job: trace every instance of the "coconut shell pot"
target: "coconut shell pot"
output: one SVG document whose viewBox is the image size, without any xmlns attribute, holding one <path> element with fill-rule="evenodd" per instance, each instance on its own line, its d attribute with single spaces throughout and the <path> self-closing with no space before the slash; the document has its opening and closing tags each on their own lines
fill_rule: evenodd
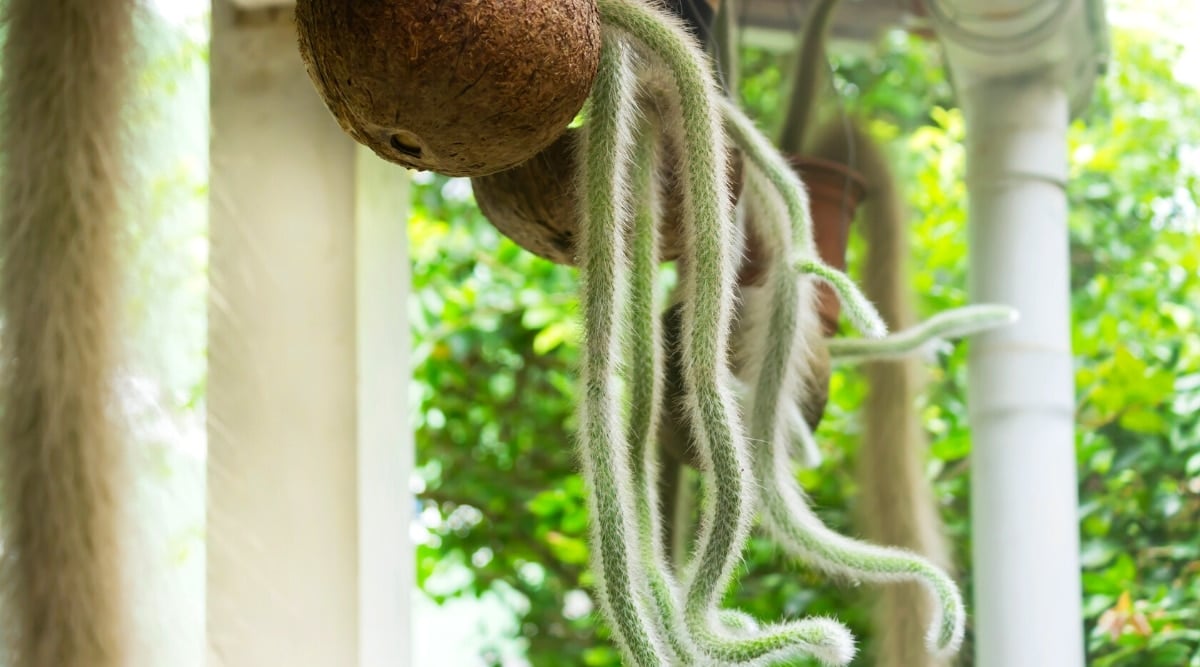
<svg viewBox="0 0 1200 667">
<path fill-rule="evenodd" d="M 529 252 L 559 264 L 575 265 L 578 207 L 574 177 L 578 173 L 577 154 L 582 140 L 582 130 L 572 129 L 564 133 L 544 150 L 511 169 L 471 178 L 475 199 L 482 213 L 500 231 Z M 669 167 L 663 171 L 666 178 L 661 192 L 664 223 L 661 230 L 660 255 L 666 262 L 677 259 L 682 249 L 679 236 L 681 208 L 680 195 Z M 684 23 L 701 44 L 707 47 L 712 21 L 720 6 L 720 0 L 657 0 L 661 5 L 683 19 Z M 735 198 L 741 193 L 741 160 L 737 152 L 731 152 L 729 164 L 731 191 Z M 672 164 L 672 149 L 667 145 L 665 163 Z"/>
<path fill-rule="evenodd" d="M 544 151 L 517 167 L 493 174 L 471 179 L 475 199 L 482 213 L 500 231 L 529 252 L 559 264 L 575 265 L 579 207 L 574 176 L 578 171 L 577 159 L 582 136 L 582 130 L 570 129 Z M 663 203 L 663 221 L 661 229 L 660 254 L 665 261 L 676 260 L 683 249 L 679 234 L 681 219 L 681 203 L 679 190 L 667 168 L 660 193 Z M 729 177 L 732 195 L 736 198 L 740 192 L 740 161 L 734 152 L 729 163 Z M 670 165 L 672 152 L 668 147 L 665 160 Z"/>
<path fill-rule="evenodd" d="M 595 0 L 297 0 L 296 15 L 300 51 L 313 82 L 344 131 L 385 159 L 407 167 L 457 176 L 483 175 L 521 164 L 551 144 L 565 131 L 588 97 L 599 62 L 600 22 Z"/>
</svg>

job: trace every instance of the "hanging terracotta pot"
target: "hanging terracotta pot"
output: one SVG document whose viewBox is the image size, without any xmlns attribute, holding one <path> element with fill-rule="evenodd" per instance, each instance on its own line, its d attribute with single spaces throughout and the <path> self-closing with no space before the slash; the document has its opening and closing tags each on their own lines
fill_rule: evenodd
<svg viewBox="0 0 1200 667">
<path fill-rule="evenodd" d="M 865 178 L 858 172 L 841 163 L 810 157 L 789 156 L 789 161 L 807 187 L 815 240 L 820 258 L 827 264 L 840 270 L 845 268 L 850 225 L 854 219 L 858 205 L 865 198 L 867 191 Z M 801 409 L 806 422 L 815 431 L 823 416 L 828 399 L 831 365 L 827 350 L 822 349 L 816 354 L 808 378 L 809 385 Z M 823 282 L 818 285 L 818 313 L 821 320 L 823 335 L 827 338 L 837 333 L 841 303 L 833 289 Z"/>
<path fill-rule="evenodd" d="M 860 173 L 840 163 L 816 158 L 789 156 L 788 160 L 804 183 L 809 194 L 810 210 L 814 228 L 814 236 L 820 258 L 827 264 L 839 269 L 845 269 L 849 230 L 858 206 L 866 194 L 866 181 Z M 748 230 L 745 259 L 739 270 L 738 283 L 743 286 L 763 284 L 767 270 L 765 253 L 760 240 Z M 825 334 L 829 336 L 836 332 L 840 303 L 831 288 L 821 284 L 820 310 Z"/>
<path fill-rule="evenodd" d="M 840 163 L 811 157 L 790 157 L 789 161 L 808 188 L 815 238 L 819 255 L 824 262 L 840 270 L 845 269 L 849 230 L 859 204 L 867 194 L 866 181 L 860 173 Z M 825 335 L 831 336 L 837 332 L 840 303 L 834 291 L 828 285 L 820 284 L 819 309 Z"/>
</svg>

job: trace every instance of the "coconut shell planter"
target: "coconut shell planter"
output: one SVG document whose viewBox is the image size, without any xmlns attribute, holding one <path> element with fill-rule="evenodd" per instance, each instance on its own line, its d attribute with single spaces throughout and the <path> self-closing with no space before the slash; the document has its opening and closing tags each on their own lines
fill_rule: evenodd
<svg viewBox="0 0 1200 667">
<path fill-rule="evenodd" d="M 955 651 L 963 634 L 963 601 L 949 576 L 916 555 L 849 539 L 831 532 L 812 511 L 791 469 L 794 438 L 810 430 L 798 407 L 817 404 L 810 392 L 821 372 L 809 351 L 822 336 L 816 286 L 829 283 L 853 325 L 872 338 L 885 334 L 879 315 L 837 266 L 845 243 L 846 207 L 835 208 L 834 224 L 813 223 L 806 190 L 792 166 L 716 85 L 710 61 L 680 20 L 653 0 L 298 0 L 296 14 L 300 50 L 315 87 L 345 132 L 383 158 L 406 167 L 473 178 L 477 199 L 490 220 L 520 244 L 545 258 L 579 266 L 583 331 L 577 438 L 581 469 L 588 491 L 591 563 L 596 580 L 595 597 L 627 665 L 647 667 L 688 664 L 771 665 L 809 654 L 830 665 L 848 665 L 856 650 L 848 628 L 832 619 L 811 617 L 767 625 L 722 605 L 757 517 L 767 534 L 797 561 L 853 581 L 921 581 L 934 602 L 927 643 L 938 655 Z M 704 493 L 689 566 L 676 572 L 665 555 L 657 483 L 660 413 L 667 395 L 663 377 L 673 375 Z M 664 260 L 676 259 L 679 277 L 666 333 L 655 287 Z M 745 205 L 747 249 L 733 210 Z M 583 126 L 567 130 L 582 109 Z"/>
<path fill-rule="evenodd" d="M 411 168 L 458 176 L 477 176 L 499 171 L 526 161 L 557 139 L 583 106 L 595 77 L 600 51 L 600 18 L 593 0 L 370 0 L 314 0 L 297 4 L 296 15 L 301 53 L 315 84 L 345 131 L 384 159 Z"/>
<path fill-rule="evenodd" d="M 579 201 L 574 176 L 578 171 L 578 151 L 583 131 L 572 128 L 549 147 L 521 165 L 501 172 L 471 179 L 475 199 L 482 213 L 496 228 L 527 251 L 556 263 L 573 266 L 577 264 L 577 240 L 579 233 Z M 661 260 L 670 261 L 680 258 L 683 245 L 680 235 L 682 208 L 678 184 L 672 174 L 664 173 L 659 195 L 664 207 L 659 248 Z M 735 202 L 741 186 L 740 155 L 730 154 L 728 177 L 731 194 Z"/>
</svg>

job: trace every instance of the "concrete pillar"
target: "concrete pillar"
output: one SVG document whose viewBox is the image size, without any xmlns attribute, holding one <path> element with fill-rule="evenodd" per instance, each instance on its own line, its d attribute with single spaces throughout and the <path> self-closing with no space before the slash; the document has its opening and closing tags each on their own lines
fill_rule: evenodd
<svg viewBox="0 0 1200 667">
<path fill-rule="evenodd" d="M 1021 321 L 971 340 L 969 365 L 969 407 L 973 436 L 971 507 L 973 528 L 974 616 L 976 663 L 980 667 L 1083 667 L 1083 651 L 1077 486 L 1074 443 L 1074 381 L 1071 349 L 1067 201 L 1066 197 L 1068 96 L 1064 85 L 1048 76 L 979 80 L 960 95 L 967 120 L 967 163 L 970 206 L 970 289 L 972 302 L 1009 304 L 1020 310 Z"/>
<path fill-rule="evenodd" d="M 214 1 L 211 70 L 211 291 L 209 317 L 207 587 L 208 664 L 213 667 L 372 667 L 408 664 L 412 554 L 406 539 L 412 502 L 407 488 L 412 448 L 407 420 L 408 342 L 405 308 L 408 283 L 405 240 L 406 172 L 363 154 L 339 129 L 312 88 L 298 55 L 290 10 L 236 11 L 228 0 Z"/>
</svg>

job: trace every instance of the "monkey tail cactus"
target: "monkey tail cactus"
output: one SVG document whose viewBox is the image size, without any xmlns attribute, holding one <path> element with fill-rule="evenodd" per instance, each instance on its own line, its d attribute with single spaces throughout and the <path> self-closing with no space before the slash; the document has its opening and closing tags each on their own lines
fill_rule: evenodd
<svg viewBox="0 0 1200 667">
<path fill-rule="evenodd" d="M 963 337 L 1013 323 L 1018 319 L 1018 311 L 1008 306 L 988 304 L 977 304 L 939 313 L 911 328 L 880 339 L 842 339 L 830 341 L 829 348 L 831 354 L 835 359 L 848 363 L 902 358 L 914 354 L 919 354 L 946 340 Z"/>
<path fill-rule="evenodd" d="M 666 125 L 682 148 L 680 161 L 685 247 L 681 285 L 684 296 L 682 348 L 686 406 L 691 414 L 706 480 L 714 501 L 706 504 L 697 538 L 697 555 L 685 573 L 683 616 L 687 628 L 702 654 L 722 664 L 738 664 L 780 659 L 799 653 L 812 653 L 832 664 L 845 663 L 853 653 L 852 641 L 843 628 L 820 618 L 767 627 L 753 637 L 731 636 L 719 622 L 715 610 L 742 552 L 754 514 L 756 495 L 748 447 L 738 414 L 730 374 L 725 362 L 732 309 L 734 254 L 730 252 L 734 230 L 726 180 L 724 134 L 710 67 L 679 26 L 639 3 L 603 0 L 599 4 L 603 23 L 627 34 L 650 62 L 661 64 L 676 93 L 665 103 L 671 117 Z"/>
<path fill-rule="evenodd" d="M 581 268 L 584 335 L 579 435 L 583 473 L 590 491 L 592 557 L 601 607 L 628 664 L 638 667 L 777 664 L 805 653 L 829 665 L 846 665 L 855 653 L 854 639 L 841 623 L 820 617 L 767 625 L 719 605 L 741 556 L 757 511 L 789 551 L 827 571 L 859 579 L 915 578 L 927 584 L 941 603 L 942 615 L 929 638 L 941 650 L 951 650 L 962 636 L 962 601 L 949 578 L 913 555 L 855 542 L 827 530 L 811 513 L 791 472 L 787 439 L 800 435 L 778 398 L 800 390 L 787 362 L 805 350 L 805 318 L 815 320 L 811 284 L 816 278 L 833 284 L 860 330 L 876 339 L 887 334 L 880 317 L 848 277 L 817 259 L 805 189 L 781 157 L 743 114 L 717 94 L 709 64 L 676 21 L 641 0 L 596 0 L 603 26 L 599 67 L 587 110 L 578 185 L 581 214 Z M 662 388 L 661 332 L 656 317 L 658 137 L 666 132 L 677 147 L 683 246 L 680 265 L 682 370 L 685 401 L 699 455 L 706 496 L 692 558 L 676 580 L 663 551 L 656 485 L 658 460 L 654 441 Z M 726 176 L 726 131 L 750 159 L 750 204 L 764 211 L 761 232 L 778 254 L 769 282 L 770 317 L 750 394 L 749 428 L 744 427 L 727 355 L 733 310 L 737 236 Z M 649 105 L 638 91 L 654 93 Z"/>
<path fill-rule="evenodd" d="M 632 147 L 632 119 L 635 82 L 630 64 L 631 54 L 624 41 L 606 30 L 603 39 L 599 67 L 592 93 L 584 145 L 585 155 L 579 180 L 582 205 L 581 271 L 584 336 L 582 371 L 584 396 L 578 411 L 583 473 L 590 488 L 591 540 L 600 602 L 619 645 L 631 663 L 641 666 L 666 665 L 666 645 L 643 595 L 646 567 L 633 518 L 636 511 L 628 454 L 623 444 L 617 365 L 624 315 L 620 307 L 627 287 L 629 270 L 622 229 L 628 222 L 627 169 Z"/>
<path fill-rule="evenodd" d="M 761 352 L 756 364 L 757 381 L 751 402 L 751 433 L 758 446 L 755 456 L 755 471 L 763 486 L 764 526 L 795 557 L 828 573 L 870 581 L 915 580 L 923 584 L 936 600 L 936 614 L 926 639 L 934 654 L 948 654 L 958 649 L 965 628 L 965 611 L 959 590 L 947 574 L 915 554 L 863 543 L 840 535 L 825 527 L 810 509 L 793 473 L 789 442 L 782 436 L 781 397 L 803 390 L 802 382 L 788 376 L 793 355 L 807 355 L 806 344 L 814 336 L 801 325 L 816 326 L 815 317 L 801 318 L 800 313 L 813 313 L 813 278 L 825 279 L 841 297 L 853 323 L 866 335 L 879 339 L 887 332 L 880 317 L 847 277 L 817 259 L 811 236 L 812 227 L 803 186 L 784 162 L 756 133 L 751 122 L 732 105 L 725 105 L 725 117 L 738 144 L 751 161 L 748 190 L 755 201 L 757 230 L 775 252 L 767 284 L 776 291 L 770 320 L 762 341 L 750 345 Z M 863 341 L 861 345 L 890 350 L 918 345 L 930 335 L 988 325 L 1012 316 L 1010 311 L 988 306 L 961 316 L 951 316 L 915 334 L 902 334 L 889 339 Z"/>
</svg>

